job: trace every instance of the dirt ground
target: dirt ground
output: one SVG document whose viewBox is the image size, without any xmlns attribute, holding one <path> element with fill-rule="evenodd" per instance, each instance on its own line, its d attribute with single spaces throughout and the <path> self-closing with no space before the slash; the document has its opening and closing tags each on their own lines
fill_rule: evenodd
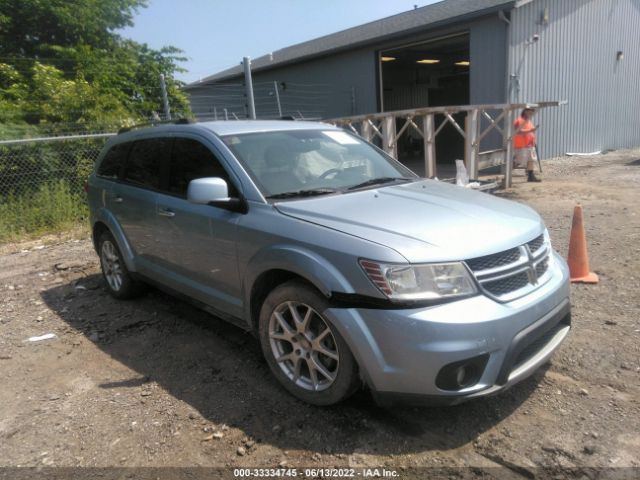
<svg viewBox="0 0 640 480">
<path fill-rule="evenodd" d="M 516 478 L 602 478 L 610 475 L 640 477 L 640 208 L 640 151 L 616 151 L 600 156 L 563 158 L 544 162 L 543 184 L 529 184 L 516 175 L 514 188 L 500 195 L 530 204 L 546 219 L 555 249 L 566 256 L 573 206 L 579 201 L 584 207 L 591 265 L 601 278 L 598 286 L 572 285 L 573 331 L 550 365 L 502 395 L 447 408 L 377 408 L 366 391 L 340 406 L 321 409 L 303 404 L 285 393 L 273 380 L 261 355 L 257 341 L 250 335 L 183 302 L 154 290 L 142 299 L 124 302 L 113 300 L 103 288 L 97 258 L 87 237 L 56 243 L 45 241 L 3 246 L 0 256 L 0 466 L 129 467 L 151 466 L 328 467 L 337 466 L 393 468 L 401 478 L 439 472 L 448 477 L 502 477 L 506 472 Z M 27 338 L 53 332 L 55 338 L 30 343 Z"/>
</svg>

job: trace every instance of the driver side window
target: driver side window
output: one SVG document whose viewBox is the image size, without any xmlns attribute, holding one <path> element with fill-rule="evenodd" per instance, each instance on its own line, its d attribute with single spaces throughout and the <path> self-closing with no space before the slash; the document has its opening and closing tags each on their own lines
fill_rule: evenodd
<svg viewBox="0 0 640 480">
<path fill-rule="evenodd" d="M 190 181 L 198 178 L 217 177 L 224 179 L 227 183 L 230 197 L 234 197 L 238 196 L 237 190 L 230 180 L 229 176 L 219 161 L 208 147 L 196 140 L 185 138 L 176 138 L 174 142 L 172 154 L 169 169 L 169 180 L 168 189 L 170 193 L 181 197 L 186 198 L 187 194 L 187 189 Z"/>
</svg>

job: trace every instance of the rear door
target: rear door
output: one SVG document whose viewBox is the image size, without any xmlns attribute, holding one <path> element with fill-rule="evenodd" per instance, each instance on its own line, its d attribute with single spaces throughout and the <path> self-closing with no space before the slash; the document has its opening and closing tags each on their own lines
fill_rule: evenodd
<svg viewBox="0 0 640 480">
<path fill-rule="evenodd" d="M 157 221 L 156 205 L 157 193 L 160 186 L 161 170 L 168 160 L 171 150 L 172 138 L 152 138 L 138 140 L 133 143 L 122 173 L 120 182 L 114 184 L 111 199 L 112 209 L 126 236 L 134 252 L 136 264 L 141 273 L 152 271 L 154 266 L 158 261 L 154 254 L 155 250 L 154 228 Z"/>
<path fill-rule="evenodd" d="M 105 155 L 96 172 L 96 185 L 99 189 L 95 199 L 90 199 L 97 205 L 101 205 L 111 212 L 119 208 L 117 199 L 120 189 L 118 185 L 132 142 L 127 142 L 114 145 Z"/>
<path fill-rule="evenodd" d="M 172 273 L 168 277 L 170 286 L 231 315 L 242 316 L 242 306 L 236 254 L 236 224 L 241 214 L 210 206 L 190 204 L 187 199 L 187 189 L 190 181 L 197 178 L 220 177 L 227 181 L 230 197 L 238 197 L 237 181 L 232 179 L 212 149 L 196 138 L 178 137 L 174 140 L 173 150 L 168 166 L 167 177 L 157 197 L 157 211 L 156 238 L 157 254 L 163 267 Z"/>
</svg>

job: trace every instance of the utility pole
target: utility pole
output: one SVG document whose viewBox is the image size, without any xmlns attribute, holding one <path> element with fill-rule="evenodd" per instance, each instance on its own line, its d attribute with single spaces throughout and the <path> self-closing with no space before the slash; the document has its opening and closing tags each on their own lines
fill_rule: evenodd
<svg viewBox="0 0 640 480">
<path fill-rule="evenodd" d="M 253 88 L 251 73 L 251 62 L 250 57 L 244 57 L 243 60 L 246 93 L 248 112 L 248 117 L 251 119 L 256 119 L 256 115 L 254 99 Z"/>
<path fill-rule="evenodd" d="M 160 74 L 160 86 L 162 94 L 163 103 L 166 120 L 171 120 L 171 116 L 168 98 L 164 74 Z"/>
</svg>

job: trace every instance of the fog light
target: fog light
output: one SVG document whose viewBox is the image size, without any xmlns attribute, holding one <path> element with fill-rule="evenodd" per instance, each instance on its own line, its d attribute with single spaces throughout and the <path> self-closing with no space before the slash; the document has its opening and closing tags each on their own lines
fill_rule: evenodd
<svg viewBox="0 0 640 480">
<path fill-rule="evenodd" d="M 466 366 L 462 366 L 457 368 L 456 375 L 456 381 L 457 385 L 461 388 L 465 387 L 468 382 L 471 372 L 471 367 Z"/>
<path fill-rule="evenodd" d="M 470 387 L 476 384 L 481 378 L 489 358 L 489 354 L 486 354 L 446 365 L 441 369 L 436 378 L 436 386 L 442 390 L 455 391 Z"/>
</svg>

